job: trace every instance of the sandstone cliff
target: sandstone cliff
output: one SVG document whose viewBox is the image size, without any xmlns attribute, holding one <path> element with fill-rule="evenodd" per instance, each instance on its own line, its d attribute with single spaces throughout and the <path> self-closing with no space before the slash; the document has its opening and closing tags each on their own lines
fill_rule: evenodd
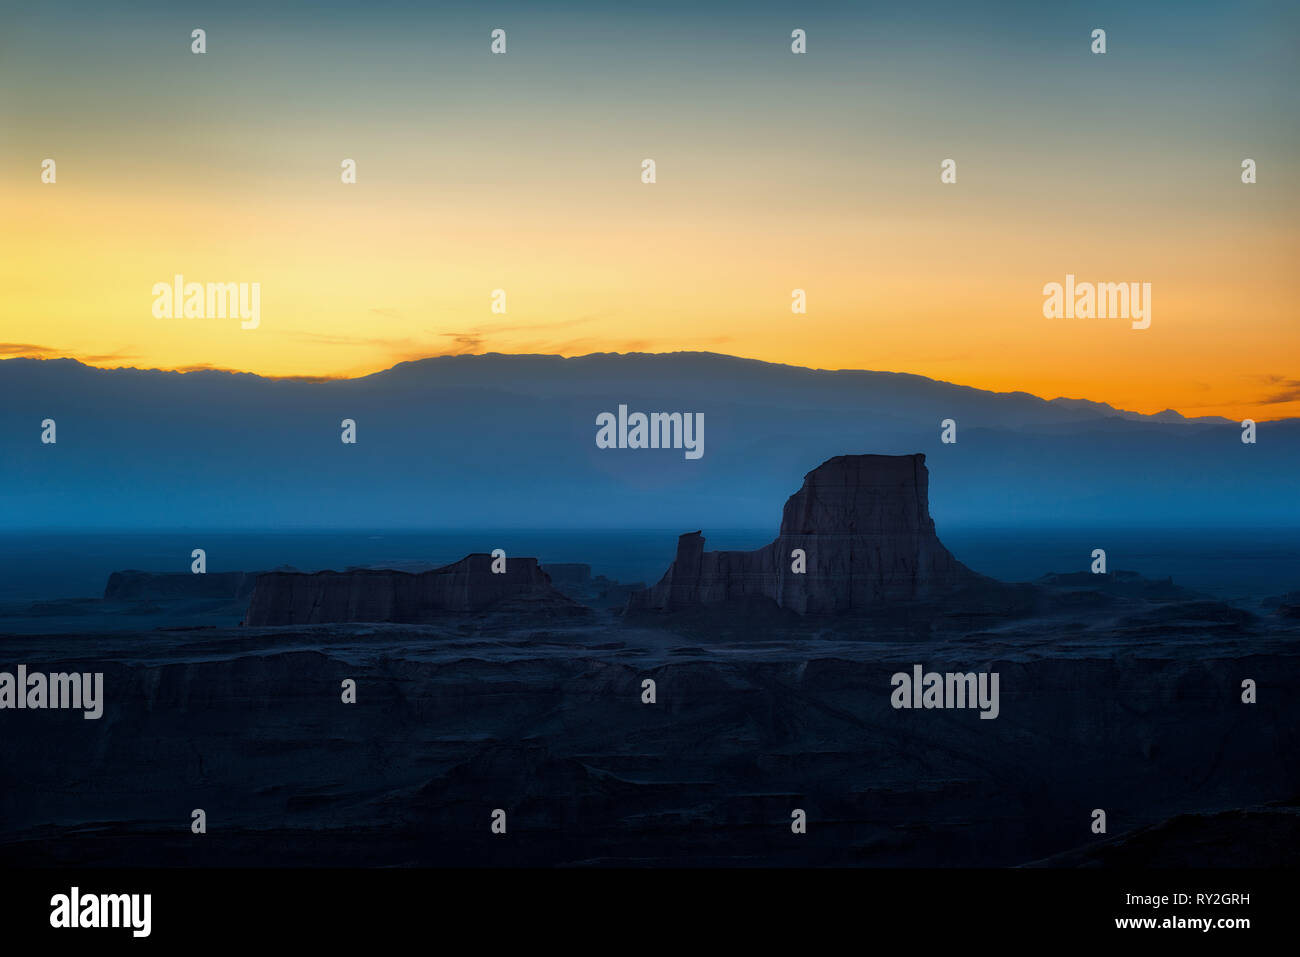
<svg viewBox="0 0 1300 957">
<path fill-rule="evenodd" d="M 706 552 L 701 532 L 686 533 L 679 538 L 676 558 L 658 585 L 630 596 L 629 610 L 674 610 L 758 597 L 801 614 L 830 614 L 865 609 L 885 603 L 925 600 L 988 581 L 959 563 L 939 541 L 928 508 L 928 474 L 923 453 L 903 456 L 851 455 L 833 457 L 806 475 L 802 487 L 786 503 L 778 537 L 772 544 L 752 552 Z M 806 571 L 793 571 L 795 549 L 802 549 L 806 556 Z"/>
<path fill-rule="evenodd" d="M 432 621 L 448 614 L 485 611 L 504 602 L 526 603 L 531 610 L 543 613 L 581 613 L 580 607 L 554 590 L 546 573 L 540 568 L 535 558 L 508 558 L 505 573 L 492 573 L 492 557 L 487 554 L 472 554 L 455 563 L 417 574 L 387 569 L 352 569 L 345 572 L 324 571 L 313 574 L 273 572 L 258 575 L 244 624 L 251 626 L 316 624 L 334 622 L 372 622 L 419 623 Z"/>
</svg>

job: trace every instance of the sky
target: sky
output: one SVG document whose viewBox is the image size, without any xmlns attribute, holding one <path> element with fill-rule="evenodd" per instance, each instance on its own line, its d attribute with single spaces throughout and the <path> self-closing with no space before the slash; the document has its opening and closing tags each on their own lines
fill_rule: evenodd
<svg viewBox="0 0 1300 957">
<path fill-rule="evenodd" d="M 228 368 L 272 376 L 361 376 L 421 356 L 468 353 L 717 352 L 807 367 L 908 372 L 986 389 L 1091 399 L 1138 411 L 1272 419 L 1300 415 L 1300 324 L 1293 284 L 1300 255 L 1299 14 L 1295 5 L 1234 3 L 1086 4 L 591 4 L 212 4 L 139 2 L 118 10 L 96 2 L 0 7 L 0 356 L 71 357 L 102 367 Z M 1043 286 L 1069 274 L 1081 281 L 1151 283 L 1151 327 L 1137 331 L 1128 320 L 1045 318 Z M 186 281 L 259 283 L 261 321 L 154 316 L 154 286 L 180 274 Z M 805 29 L 808 53 L 792 55 L 790 32 Z M 506 30 L 506 54 L 490 53 L 492 29 Z M 191 53 L 192 29 L 206 30 L 207 53 Z M 806 290 L 807 314 L 791 313 L 792 290 Z M 1240 182 L 1244 158 L 1256 160 L 1258 182 Z M 356 160 L 357 183 L 341 183 L 342 160 Z M 1106 29 L 1107 52 L 1091 53 L 1093 29 Z M 956 161 L 956 183 L 940 182 L 942 160 Z M 656 183 L 642 183 L 643 159 L 656 160 Z M 44 159 L 56 160 L 56 183 L 41 182 Z M 505 290 L 505 314 L 491 311 L 495 289 Z"/>
</svg>

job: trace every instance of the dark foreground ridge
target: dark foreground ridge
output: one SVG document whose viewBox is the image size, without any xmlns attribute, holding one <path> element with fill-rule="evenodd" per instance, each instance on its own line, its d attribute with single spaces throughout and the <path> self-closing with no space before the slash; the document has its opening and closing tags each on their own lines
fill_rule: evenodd
<svg viewBox="0 0 1300 957">
<path fill-rule="evenodd" d="M 787 500 L 777 540 L 756 551 L 704 552 L 704 538 L 699 531 L 680 535 L 675 560 L 658 584 L 629 598 L 629 610 L 673 611 L 733 601 L 768 599 L 801 615 L 864 611 L 886 603 L 926 600 L 991 581 L 965 567 L 939 542 L 928 505 L 928 475 L 924 454 L 900 455 L 837 455 L 805 475 L 802 487 Z"/>
</svg>

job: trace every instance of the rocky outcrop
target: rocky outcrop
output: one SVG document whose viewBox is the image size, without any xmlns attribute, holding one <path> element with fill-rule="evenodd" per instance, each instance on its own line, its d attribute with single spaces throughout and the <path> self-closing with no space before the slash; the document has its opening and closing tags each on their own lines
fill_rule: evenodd
<svg viewBox="0 0 1300 957">
<path fill-rule="evenodd" d="M 832 614 L 872 608 L 887 603 L 926 600 L 989 581 L 958 562 L 939 541 L 928 508 L 928 474 L 923 453 L 903 456 L 851 455 L 833 457 L 806 475 L 802 487 L 786 502 L 778 538 L 772 544 L 751 552 L 705 552 L 703 535 L 697 531 L 680 536 L 675 560 L 657 586 L 631 596 L 628 609 L 672 611 L 736 600 L 766 598 L 799 614 Z M 806 568 L 798 572 L 796 550 L 802 550 Z"/>
<path fill-rule="evenodd" d="M 480 612 L 508 602 L 525 603 L 532 612 L 563 611 L 580 612 L 581 608 L 552 588 L 550 580 L 534 558 L 508 558 L 504 573 L 492 572 L 493 556 L 479 553 L 443 567 L 416 574 L 393 570 L 355 569 L 344 572 L 324 571 L 313 574 L 271 572 L 258 575 L 244 624 L 251 626 L 303 625 L 335 622 L 428 623 L 450 614 Z"/>
</svg>

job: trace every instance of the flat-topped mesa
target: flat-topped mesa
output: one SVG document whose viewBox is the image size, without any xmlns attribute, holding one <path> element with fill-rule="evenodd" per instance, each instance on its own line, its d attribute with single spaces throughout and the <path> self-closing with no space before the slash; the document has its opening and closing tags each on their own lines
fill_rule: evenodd
<svg viewBox="0 0 1300 957">
<path fill-rule="evenodd" d="M 274 572 L 259 574 L 244 624 L 251 626 L 297 625 L 337 622 L 428 623 L 450 614 L 485 611 L 507 601 L 526 602 L 535 610 L 577 614 L 582 608 L 553 589 L 549 578 L 534 558 L 509 558 L 502 573 L 492 572 L 493 556 L 477 552 L 453 564 L 417 574 L 388 569 L 354 569 L 344 572 L 324 571 L 313 574 Z"/>
<path fill-rule="evenodd" d="M 833 457 L 806 475 L 802 487 L 787 500 L 777 540 L 753 552 L 704 552 L 704 536 L 698 531 L 679 536 L 676 559 L 656 586 L 630 596 L 628 610 L 674 610 L 762 596 L 800 614 L 832 614 L 866 609 L 886 603 L 926 600 L 987 580 L 960 564 L 939 541 L 928 508 L 928 475 L 923 454 L 901 455 L 848 455 Z M 803 549 L 807 570 L 797 572 L 795 549 Z"/>
</svg>

